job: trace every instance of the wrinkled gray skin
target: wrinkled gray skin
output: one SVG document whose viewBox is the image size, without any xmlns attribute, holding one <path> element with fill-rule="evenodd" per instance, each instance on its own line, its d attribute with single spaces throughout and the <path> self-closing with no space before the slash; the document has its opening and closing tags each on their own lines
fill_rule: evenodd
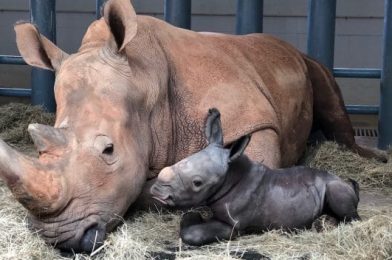
<svg viewBox="0 0 392 260">
<path fill-rule="evenodd" d="M 223 148 L 223 137 L 220 120 L 220 112 L 215 109 L 210 109 L 206 125 L 206 134 L 209 144 L 205 149 L 186 158 L 170 167 L 163 169 L 159 175 L 157 182 L 151 187 L 151 193 L 160 202 L 171 206 L 184 207 L 198 206 L 204 204 L 208 205 L 213 211 L 213 218 L 209 220 L 203 220 L 199 213 L 192 212 L 185 214 L 182 220 L 180 235 L 184 242 L 191 245 L 202 245 L 223 239 L 228 240 L 238 235 L 281 228 L 289 230 L 295 229 L 308 228 L 316 218 L 324 214 L 330 215 L 340 221 L 348 222 L 361 219 L 356 211 L 359 200 L 357 183 L 353 180 L 350 185 L 338 177 L 327 172 L 305 167 L 294 167 L 285 169 L 273 170 L 261 164 L 252 162 L 243 152 L 249 142 L 250 136 L 246 136 L 233 143 L 229 149 Z"/>
</svg>

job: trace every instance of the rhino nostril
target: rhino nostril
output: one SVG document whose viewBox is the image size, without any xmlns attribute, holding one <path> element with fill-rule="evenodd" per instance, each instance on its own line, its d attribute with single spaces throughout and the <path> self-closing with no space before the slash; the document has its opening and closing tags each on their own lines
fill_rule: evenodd
<svg viewBox="0 0 392 260">
<path fill-rule="evenodd" d="M 155 184 L 150 188 L 150 192 L 154 195 L 160 194 L 162 193 L 162 189 L 156 184 Z"/>
<path fill-rule="evenodd" d="M 105 232 L 102 230 L 97 227 L 99 226 L 93 226 L 88 229 L 85 232 L 80 242 L 80 246 L 83 252 L 92 252 L 102 246 L 105 238 Z"/>
</svg>

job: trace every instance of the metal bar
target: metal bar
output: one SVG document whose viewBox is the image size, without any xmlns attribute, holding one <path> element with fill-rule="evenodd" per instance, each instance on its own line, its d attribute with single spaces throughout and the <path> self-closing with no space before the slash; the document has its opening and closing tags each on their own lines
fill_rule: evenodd
<svg viewBox="0 0 392 260">
<path fill-rule="evenodd" d="M 323 64 L 332 71 L 334 60 L 335 18 L 336 14 L 336 0 L 310 0 L 308 7 L 308 28 L 307 51 L 309 55 L 317 60 Z"/>
<path fill-rule="evenodd" d="M 379 69 L 361 69 L 355 68 L 357 69 L 349 68 L 333 68 L 333 73 L 335 77 L 348 78 L 381 78 L 381 70 Z"/>
<path fill-rule="evenodd" d="M 105 0 L 96 0 L 96 18 L 97 20 L 101 18 L 102 14 L 101 13 L 101 9 Z"/>
<path fill-rule="evenodd" d="M 27 65 L 26 63 L 21 56 L 7 55 L 0 55 L 0 64 L 18 65 Z"/>
<path fill-rule="evenodd" d="M 31 74 L 31 81 L 32 89 L 31 100 L 33 105 L 40 105 L 44 107 L 47 111 L 51 112 L 55 112 L 54 85 L 54 79 L 55 77 L 53 72 L 48 71 L 36 68 L 33 68 Z M 41 34 L 42 34 L 55 43 L 56 35 L 56 21 L 55 4 L 55 0 L 30 0 L 30 6 L 31 22 L 37 25 Z"/>
<path fill-rule="evenodd" d="M 165 0 L 164 5 L 164 16 L 165 20 L 175 26 L 187 29 L 191 29 L 191 0 Z"/>
<path fill-rule="evenodd" d="M 17 88 L 10 88 L 0 87 L 0 96 L 5 96 L 22 97 L 30 97 L 32 92 L 31 89 Z"/>
<path fill-rule="evenodd" d="M 238 34 L 261 33 L 263 30 L 263 0 L 237 0 L 236 23 L 236 33 Z"/>
<path fill-rule="evenodd" d="M 385 0 L 384 28 L 383 49 L 383 63 L 381 76 L 380 95 L 380 102 L 379 125 L 379 132 L 378 147 L 381 149 L 387 149 L 392 143 L 392 76 L 392 0 Z"/>
<path fill-rule="evenodd" d="M 379 112 L 379 108 L 378 106 L 364 105 L 347 105 L 346 108 L 348 113 L 351 114 L 371 115 L 377 115 Z"/>
</svg>

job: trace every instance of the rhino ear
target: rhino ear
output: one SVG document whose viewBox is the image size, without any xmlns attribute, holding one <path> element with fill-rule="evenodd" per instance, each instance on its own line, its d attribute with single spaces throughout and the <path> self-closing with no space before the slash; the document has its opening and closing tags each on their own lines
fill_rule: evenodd
<svg viewBox="0 0 392 260">
<path fill-rule="evenodd" d="M 250 135 L 246 135 L 237 140 L 238 141 L 233 142 L 229 149 L 230 150 L 229 161 L 231 162 L 235 160 L 242 155 L 249 143 L 251 137 Z"/>
<path fill-rule="evenodd" d="M 58 70 L 61 64 L 69 55 L 65 53 L 49 40 L 38 32 L 38 30 L 35 26 L 30 23 L 17 23 L 14 27 L 16 34 L 16 41 L 18 49 L 20 53 L 24 59 L 29 65 L 40 68 L 50 70 Z"/>
<path fill-rule="evenodd" d="M 133 39 L 137 32 L 137 17 L 135 11 L 132 6 L 129 0 L 110 0 L 105 4 L 103 12 L 105 20 L 111 31 L 113 35 L 119 51 L 122 51 L 129 42 Z"/>
<path fill-rule="evenodd" d="M 206 121 L 205 134 L 207 138 L 209 144 L 214 143 L 223 146 L 223 133 L 221 125 L 220 114 L 219 110 L 215 108 L 210 108 L 208 114 Z"/>
</svg>

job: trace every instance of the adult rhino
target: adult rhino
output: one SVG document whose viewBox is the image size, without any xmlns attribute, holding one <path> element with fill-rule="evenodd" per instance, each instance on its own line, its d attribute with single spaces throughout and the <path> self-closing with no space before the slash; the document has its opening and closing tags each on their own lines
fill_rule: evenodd
<svg viewBox="0 0 392 260">
<path fill-rule="evenodd" d="M 267 35 L 255 34 L 244 36 L 199 33 L 174 27 L 160 20 L 145 16 L 137 16 L 129 0 L 109 0 L 104 9 L 104 18 L 89 25 L 78 53 L 68 55 L 39 33 L 31 23 L 20 23 L 15 26 L 18 49 L 26 62 L 32 66 L 56 71 L 55 94 L 57 106 L 55 127 L 33 124 L 28 129 L 39 152 L 39 159 L 24 156 L 0 141 L 0 174 L 19 202 L 29 210 L 32 229 L 37 229 L 46 241 L 62 249 L 72 249 L 76 251 L 91 251 L 103 242 L 106 233 L 112 230 L 141 192 L 147 178 L 155 176 L 158 171 L 203 148 L 206 143 L 203 134 L 203 122 L 206 109 L 215 106 L 223 113 L 222 122 L 227 144 L 247 134 L 252 134 L 252 140 L 245 152 L 250 158 L 273 168 L 294 164 L 302 154 L 313 123 L 319 125 L 328 139 L 333 139 L 366 157 L 384 158 L 371 151 L 360 147 L 355 143 L 353 130 L 345 110 L 340 92 L 333 77 L 323 66 L 299 52 L 287 43 Z"/>
</svg>

